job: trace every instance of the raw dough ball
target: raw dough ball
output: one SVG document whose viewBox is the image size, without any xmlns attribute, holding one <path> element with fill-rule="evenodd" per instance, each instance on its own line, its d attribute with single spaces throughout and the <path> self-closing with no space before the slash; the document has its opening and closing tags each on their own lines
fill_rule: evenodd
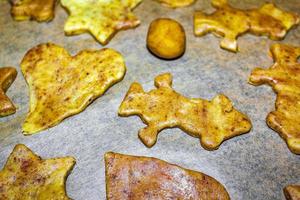
<svg viewBox="0 0 300 200">
<path fill-rule="evenodd" d="M 174 59 L 179 57 L 184 54 L 186 42 L 186 38 L 184 29 L 181 24 L 174 20 L 166 18 L 161 18 L 153 21 L 150 25 L 147 38 L 147 46 L 150 51 L 155 55 L 161 58 L 168 59 Z"/>
</svg>

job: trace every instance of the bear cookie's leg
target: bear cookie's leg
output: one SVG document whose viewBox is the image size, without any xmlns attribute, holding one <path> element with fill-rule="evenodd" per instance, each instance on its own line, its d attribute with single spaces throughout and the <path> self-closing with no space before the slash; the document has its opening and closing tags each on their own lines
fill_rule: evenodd
<svg viewBox="0 0 300 200">
<path fill-rule="evenodd" d="M 160 128 L 155 124 L 150 124 L 146 127 L 143 127 L 145 128 L 139 130 L 139 137 L 142 141 L 147 147 L 151 147 L 155 144 L 157 140 L 158 134 L 160 132 L 161 128 Z"/>
<path fill-rule="evenodd" d="M 237 35 L 232 35 L 226 34 L 222 40 L 221 41 L 220 46 L 225 49 L 227 49 L 234 52 L 238 51 L 237 39 Z"/>
<path fill-rule="evenodd" d="M 222 142 L 224 138 L 218 135 L 205 135 L 200 138 L 200 142 L 203 147 L 207 150 L 214 150 L 218 149 Z"/>
</svg>

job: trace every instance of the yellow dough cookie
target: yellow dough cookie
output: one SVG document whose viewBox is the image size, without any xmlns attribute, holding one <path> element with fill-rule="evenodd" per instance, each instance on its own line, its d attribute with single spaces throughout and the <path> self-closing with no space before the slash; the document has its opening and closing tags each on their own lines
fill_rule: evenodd
<svg viewBox="0 0 300 200">
<path fill-rule="evenodd" d="M 206 14 L 200 11 L 196 11 L 194 17 L 194 32 L 196 36 L 202 36 L 209 33 L 212 33 L 217 36 L 223 37 L 220 46 L 225 49 L 234 52 L 238 52 L 237 37 L 248 32 L 257 35 L 265 35 L 274 40 L 278 40 L 283 39 L 289 30 L 300 22 L 300 17 L 296 14 L 283 11 L 271 3 L 266 3 L 260 9 L 244 10 L 231 7 L 226 0 L 211 0 L 212 4 L 217 10 L 211 14 Z"/>
<path fill-rule="evenodd" d="M 14 105 L 5 93 L 14 81 L 17 75 L 17 72 L 15 68 L 11 67 L 2 67 L 4 68 L 0 68 L 0 117 L 2 117 L 10 115 L 16 112 L 16 109 Z"/>
<path fill-rule="evenodd" d="M 49 159 L 42 159 L 24 145 L 19 144 L 15 146 L 14 150 L 10 155 L 4 167 L 0 172 L 0 200 L 38 200 L 36 199 L 44 200 L 69 200 L 65 188 L 65 183 L 68 175 L 75 164 L 75 159 L 72 157 L 68 157 Z"/>
<path fill-rule="evenodd" d="M 155 0 L 162 4 L 168 7 L 175 8 L 181 7 L 185 7 L 190 5 L 194 3 L 197 0 Z"/>
<path fill-rule="evenodd" d="M 287 200 L 300 200 L 300 185 L 288 185 L 290 186 L 286 186 L 284 189 L 284 193 Z"/>
<path fill-rule="evenodd" d="M 137 18 L 131 11 L 143 0 L 61 0 L 62 5 L 69 11 L 70 15 L 65 24 L 64 30 L 67 35 L 71 35 L 80 34 L 86 32 L 90 33 L 103 45 L 107 44 L 109 41 L 117 31 L 136 27 L 141 23 Z"/>
<path fill-rule="evenodd" d="M 268 69 L 257 68 L 253 70 L 249 79 L 249 83 L 256 85 L 269 84 L 277 94 L 275 109 L 275 111 L 270 112 L 267 118 L 267 124 L 281 135 L 281 137 L 285 139 L 290 150 L 296 154 L 300 154 L 300 81 L 300 63 L 296 61 L 300 54 L 300 47 L 296 47 L 282 44 L 276 44 L 271 47 L 271 54 L 274 60 L 275 64 Z"/>
<path fill-rule="evenodd" d="M 148 126 L 139 131 L 139 136 L 142 141 L 147 147 L 151 147 L 156 143 L 159 132 L 164 129 L 178 127 L 192 136 L 200 138 L 202 146 L 206 149 L 211 150 L 217 149 L 221 143 L 225 140 L 241 134 L 249 132 L 251 128 L 251 123 L 247 116 L 234 109 L 231 101 L 225 95 L 218 95 L 211 101 L 196 98 L 190 99 L 178 94 L 172 87 L 172 78 L 171 74 L 168 73 L 157 76 L 155 79 L 155 86 L 158 88 L 145 93 L 140 83 L 133 83 L 130 88 L 119 108 L 119 116 L 125 116 L 138 115 Z"/>
<path fill-rule="evenodd" d="M 25 56 L 21 64 L 21 68 L 24 76 L 29 86 L 30 92 L 30 110 L 23 125 L 23 130 L 25 135 L 35 133 L 53 126 L 59 123 L 65 118 L 83 111 L 93 100 L 100 96 L 110 87 L 114 84 L 122 80 L 126 71 L 125 63 L 121 54 L 111 49 L 93 50 L 86 50 L 82 51 L 75 56 L 71 56 L 65 49 L 57 45 L 48 43 L 39 45 L 31 49 Z"/>
</svg>

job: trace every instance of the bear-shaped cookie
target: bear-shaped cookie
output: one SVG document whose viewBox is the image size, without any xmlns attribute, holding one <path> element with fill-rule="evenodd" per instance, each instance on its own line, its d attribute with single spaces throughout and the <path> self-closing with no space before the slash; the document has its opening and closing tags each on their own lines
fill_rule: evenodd
<svg viewBox="0 0 300 200">
<path fill-rule="evenodd" d="M 159 75 L 155 79 L 155 86 L 158 88 L 145 93 L 140 83 L 133 83 L 130 88 L 119 108 L 119 116 L 125 116 L 138 115 L 148 126 L 139 131 L 139 136 L 142 141 L 147 147 L 151 147 L 156 143 L 159 132 L 166 128 L 178 127 L 192 136 L 200 138 L 202 146 L 206 149 L 211 150 L 217 149 L 221 143 L 225 140 L 241 134 L 249 132 L 251 128 L 251 123 L 247 116 L 236 110 L 233 106 L 231 101 L 225 95 L 218 95 L 211 101 L 204 100 L 199 98 L 190 99 L 185 97 L 173 90 L 172 85 L 172 76 L 168 73 Z"/>
</svg>

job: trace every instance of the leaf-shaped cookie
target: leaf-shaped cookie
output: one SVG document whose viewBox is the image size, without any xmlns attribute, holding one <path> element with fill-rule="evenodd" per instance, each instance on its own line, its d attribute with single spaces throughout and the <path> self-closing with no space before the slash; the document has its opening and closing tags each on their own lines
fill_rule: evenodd
<svg viewBox="0 0 300 200">
<path fill-rule="evenodd" d="M 140 22 L 132 12 L 132 10 L 143 0 L 61 0 L 62 5 L 69 11 L 70 15 L 65 25 L 64 30 L 67 35 L 80 34 L 84 32 L 89 32 L 103 45 L 107 44 L 109 41 L 117 31 L 130 28 L 134 28 L 140 24 Z"/>
<path fill-rule="evenodd" d="M 201 143 L 203 147 L 209 150 L 217 149 L 224 140 L 249 132 L 251 128 L 251 123 L 248 117 L 234 108 L 231 101 L 225 96 L 220 94 L 210 101 L 198 98 L 188 98 L 176 92 L 172 87 L 172 76 L 168 73 L 159 75 L 155 79 L 155 84 L 156 88 L 148 92 L 145 92 L 139 83 L 133 83 L 127 93 L 119 108 L 119 115 L 124 116 L 138 115 L 147 126 L 139 131 L 139 136 L 143 143 L 148 147 L 152 147 L 156 142 L 160 131 L 167 128 L 173 128 L 177 127 L 194 137 L 200 138 Z"/>
<path fill-rule="evenodd" d="M 297 60 L 300 56 L 300 47 L 281 44 L 274 44 L 271 48 L 271 54 L 275 63 L 268 69 L 257 68 L 253 70 L 249 79 L 249 82 L 254 85 L 259 85 L 266 84 L 270 85 L 277 94 L 275 110 L 270 113 L 267 118 L 267 125 L 278 132 L 283 139 L 285 139 L 290 150 L 296 154 L 300 154 L 300 83 L 300 64 Z"/>
<path fill-rule="evenodd" d="M 65 185 L 66 179 L 75 164 L 75 159 L 72 157 L 68 157 L 49 159 L 42 159 L 24 145 L 18 144 L 11 153 L 4 167 L 0 172 L 0 200 L 5 200 L 69 200 L 65 190 Z"/>
<path fill-rule="evenodd" d="M 223 185 L 213 178 L 205 174 L 180 167 L 155 158 L 136 156 L 124 155 L 111 152 L 105 154 L 106 188 L 107 200 L 187 200 L 229 200 L 230 198 L 226 190 Z"/>
<path fill-rule="evenodd" d="M 124 77 L 126 69 L 123 57 L 117 52 L 111 49 L 104 49 L 95 51 L 91 50 L 85 50 L 72 57 L 65 49 L 57 45 L 48 43 L 39 45 L 28 52 L 25 56 L 21 64 L 21 68 L 30 89 L 30 110 L 23 126 L 24 134 L 31 134 L 53 126 L 57 124 L 67 117 L 78 113 L 85 109 L 92 101 L 103 94 L 109 87 L 118 82 Z"/>
</svg>

